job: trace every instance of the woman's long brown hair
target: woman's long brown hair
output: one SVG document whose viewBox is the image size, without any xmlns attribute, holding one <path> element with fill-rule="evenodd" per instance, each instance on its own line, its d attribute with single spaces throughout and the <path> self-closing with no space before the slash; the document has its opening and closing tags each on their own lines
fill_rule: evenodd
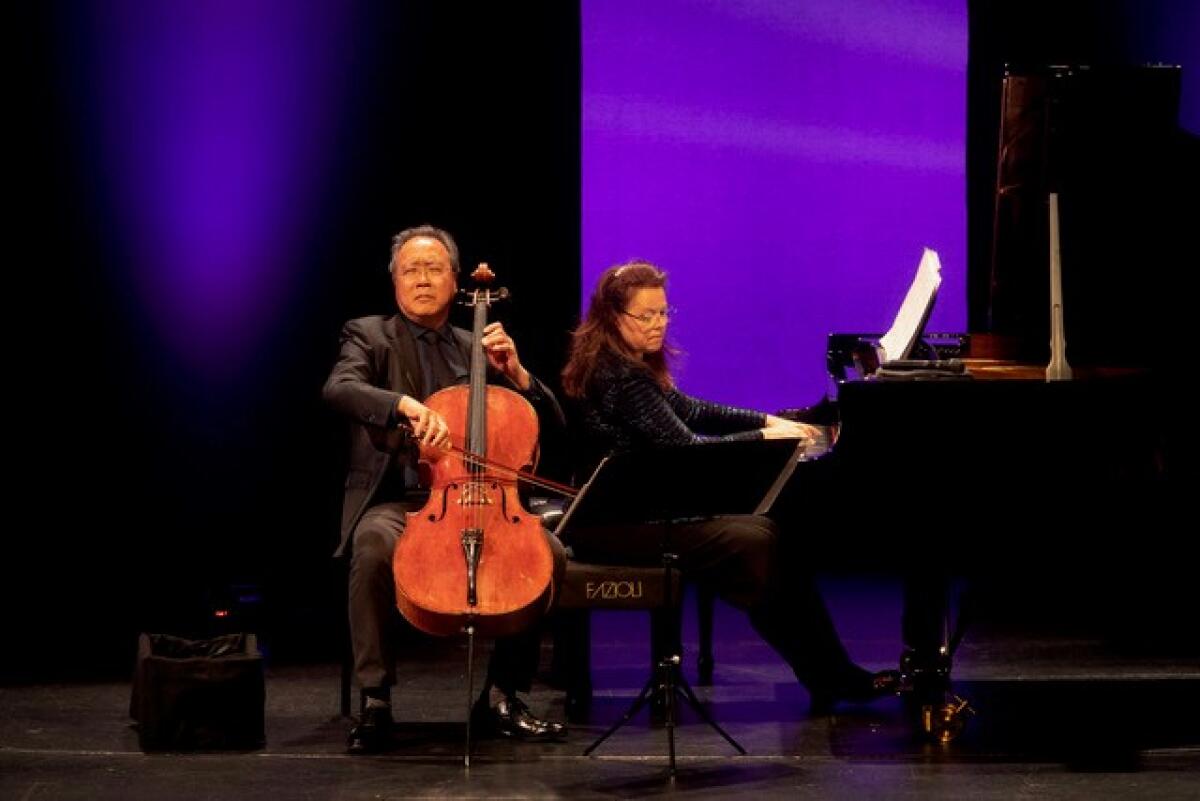
<svg viewBox="0 0 1200 801">
<path fill-rule="evenodd" d="M 626 359 L 633 365 L 649 371 L 663 389 L 669 389 L 673 384 L 668 366 L 668 359 L 675 354 L 675 350 L 665 345 L 662 349 L 639 358 L 625 343 L 619 329 L 620 315 L 624 313 L 633 294 L 639 289 L 665 287 L 667 274 L 651 263 L 639 259 L 609 268 L 602 274 L 592 295 L 586 317 L 573 333 L 570 355 L 562 374 L 562 385 L 567 397 L 582 398 L 586 393 L 600 356 L 607 351 Z"/>
</svg>

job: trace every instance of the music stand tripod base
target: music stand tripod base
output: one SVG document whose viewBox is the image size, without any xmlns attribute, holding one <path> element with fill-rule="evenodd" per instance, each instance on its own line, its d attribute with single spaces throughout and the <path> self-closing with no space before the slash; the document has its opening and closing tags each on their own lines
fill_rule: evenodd
<svg viewBox="0 0 1200 801">
<path fill-rule="evenodd" d="M 801 442 L 785 440 L 754 440 L 692 445 L 611 454 L 601 461 L 576 498 L 555 531 L 563 543 L 583 552 L 589 532 L 601 532 L 612 526 L 659 524 L 663 526 L 664 597 L 668 613 L 673 617 L 679 614 L 672 597 L 672 573 L 678 558 L 671 546 L 673 526 L 720 515 L 765 514 L 803 453 Z M 624 715 L 582 753 L 588 756 L 651 700 L 660 698 L 665 705 L 671 775 L 676 773 L 674 732 L 676 696 L 680 696 L 741 755 L 747 751 L 711 718 L 682 675 L 678 642 L 671 642 L 675 652 L 658 662 L 641 692 Z M 662 476 L 673 476 L 672 482 L 661 482 Z M 669 631 L 679 630 L 673 619 Z"/>
<path fill-rule="evenodd" d="M 669 773 L 673 776 L 677 773 L 675 740 L 676 710 L 676 696 L 682 697 L 697 714 L 741 755 L 745 755 L 747 751 L 708 714 L 681 672 L 681 656 L 676 652 L 666 656 L 658 662 L 639 694 L 620 718 L 583 751 L 583 755 L 588 756 L 615 732 L 630 721 L 643 707 L 661 698 L 665 712 L 665 727 L 667 732 L 669 753 Z M 663 553 L 664 579 L 664 602 L 671 615 L 677 614 L 671 595 L 673 583 L 670 571 L 678 557 L 672 553 Z M 673 620 L 669 630 L 677 630 Z"/>
</svg>

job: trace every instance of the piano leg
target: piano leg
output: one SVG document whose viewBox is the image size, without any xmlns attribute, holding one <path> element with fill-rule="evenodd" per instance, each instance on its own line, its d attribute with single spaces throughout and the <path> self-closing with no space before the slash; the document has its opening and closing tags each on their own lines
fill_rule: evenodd
<svg viewBox="0 0 1200 801">
<path fill-rule="evenodd" d="M 926 736 L 943 743 L 951 741 L 959 734 L 971 709 L 966 702 L 950 693 L 950 676 L 953 652 L 961 635 L 961 626 L 955 633 L 953 641 L 950 635 L 950 579 L 943 572 L 925 569 L 910 571 L 904 582 L 904 605 L 902 617 L 902 634 L 904 650 L 901 656 L 902 684 L 905 690 L 905 705 L 914 725 Z"/>
<path fill-rule="evenodd" d="M 913 569 L 905 578 L 903 593 L 902 638 L 905 647 L 901 666 L 906 678 L 911 677 L 915 684 L 914 690 L 942 691 L 948 688 L 950 663 L 948 650 L 949 612 L 949 578 L 941 572 Z"/>
</svg>

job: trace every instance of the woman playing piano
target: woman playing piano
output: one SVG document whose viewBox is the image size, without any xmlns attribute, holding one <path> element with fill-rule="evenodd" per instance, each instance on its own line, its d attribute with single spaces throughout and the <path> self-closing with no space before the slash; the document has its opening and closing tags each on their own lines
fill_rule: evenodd
<svg viewBox="0 0 1200 801">
<path fill-rule="evenodd" d="M 635 261 L 605 270 L 593 294 L 587 315 L 574 334 L 569 361 L 563 372 L 563 390 L 575 402 L 583 468 L 589 471 L 608 452 L 733 440 L 772 438 L 808 438 L 817 433 L 811 427 L 763 413 L 716 404 L 685 395 L 674 385 L 669 368 L 670 347 L 665 339 L 671 313 L 666 294 L 666 274 L 649 262 Z M 778 534 L 775 524 L 764 516 L 726 516 L 672 527 L 672 547 L 684 576 L 706 586 L 732 604 L 746 611 L 755 630 L 782 656 L 809 692 L 814 710 L 826 711 L 838 700 L 861 702 L 898 691 L 899 674 L 894 671 L 869 672 L 850 661 L 813 581 L 777 558 Z M 576 530 L 570 544 L 580 558 L 594 562 L 659 564 L 660 538 L 640 525 L 617 530 Z"/>
</svg>

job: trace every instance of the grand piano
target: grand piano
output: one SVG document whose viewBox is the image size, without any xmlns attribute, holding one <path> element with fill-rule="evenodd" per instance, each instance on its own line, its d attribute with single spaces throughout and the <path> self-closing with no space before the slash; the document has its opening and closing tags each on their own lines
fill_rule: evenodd
<svg viewBox="0 0 1200 801">
<path fill-rule="evenodd" d="M 1184 188 L 1196 158 L 1194 139 L 1180 138 L 1177 123 L 1179 68 L 1095 70 L 1084 67 L 1053 67 L 1005 76 L 990 261 L 968 279 L 971 334 L 922 334 L 923 358 L 962 369 L 891 374 L 874 360 L 879 334 L 837 333 L 827 339 L 827 365 L 832 391 L 816 406 L 781 411 L 781 415 L 826 426 L 830 441 L 805 457 L 770 513 L 788 530 L 807 529 L 802 557 L 819 565 L 900 571 L 905 578 L 904 666 L 929 733 L 946 736 L 959 724 L 947 697 L 953 653 L 971 615 L 951 614 L 950 579 L 961 577 L 975 594 L 995 589 L 999 603 L 1026 603 L 1050 586 L 1060 594 L 1090 594 L 1080 607 L 1116 616 L 1156 582 L 1180 580 L 1175 520 L 1190 502 L 1182 476 L 1191 473 L 1190 340 L 1183 328 L 1196 301 L 1195 254 L 1186 237 L 1194 224 L 1169 193 Z M 1062 219 L 1067 353 L 1075 372 L 1072 381 L 1048 381 L 1049 339 L 1047 195 L 1059 191 L 1069 210 Z"/>
<path fill-rule="evenodd" d="M 902 668 L 909 678 L 916 707 L 954 718 L 947 703 L 954 649 L 968 628 L 971 606 L 953 603 L 950 582 L 960 579 L 975 598 L 998 586 L 1011 602 L 1025 602 L 1037 582 L 1056 582 L 1059 593 L 1083 586 L 1081 574 L 1109 579 L 1124 592 L 1139 580 L 1138 560 L 1153 560 L 1154 541 L 1174 499 L 1165 383 L 1153 369 L 1134 367 L 1078 367 L 1073 381 L 1046 381 L 1045 366 L 1007 358 L 1004 339 L 985 334 L 936 337 L 941 359 L 961 359 L 963 372 L 885 377 L 875 370 L 859 373 L 877 336 L 838 333 L 829 337 L 828 362 L 835 392 L 815 406 L 781 411 L 781 415 L 823 426 L 828 438 L 804 456 L 770 513 L 786 531 L 805 531 L 800 559 L 823 568 L 894 572 L 904 577 Z M 1112 541 L 1139 543 L 1137 548 L 1111 545 Z M 934 719 L 929 734 L 945 735 Z"/>
</svg>

